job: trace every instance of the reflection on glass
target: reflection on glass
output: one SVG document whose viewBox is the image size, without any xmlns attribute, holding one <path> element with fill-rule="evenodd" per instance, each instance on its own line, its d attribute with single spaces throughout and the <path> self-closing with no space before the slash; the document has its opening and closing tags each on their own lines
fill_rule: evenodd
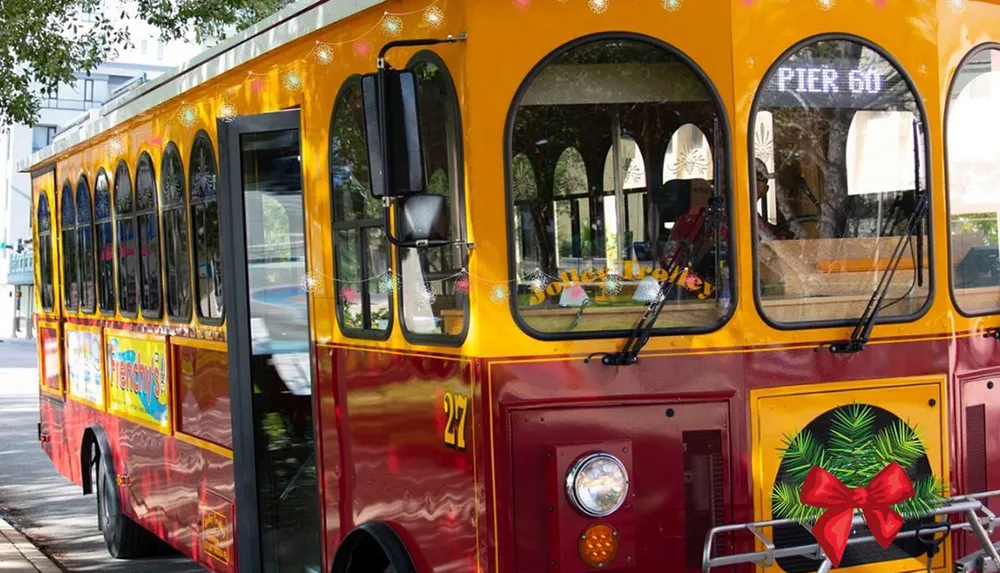
<svg viewBox="0 0 1000 573">
<path fill-rule="evenodd" d="M 725 269 L 728 246 L 728 224 L 702 233 L 704 213 L 713 195 L 723 196 L 726 190 L 714 187 L 713 151 L 719 110 L 702 78 L 667 50 L 634 40 L 605 39 L 578 46 L 553 59 L 530 81 L 514 117 L 511 166 L 517 282 L 516 307 L 524 323 L 535 331 L 561 334 L 630 330 L 667 281 L 678 285 L 654 326 L 658 328 L 706 328 L 718 322 L 729 308 L 730 279 Z M 705 252 L 690 268 L 679 268 L 672 276 L 666 270 L 677 253 L 690 251 L 692 245 Z"/>
<path fill-rule="evenodd" d="M 117 226 L 116 242 L 118 250 L 118 298 L 119 310 L 124 314 L 135 314 L 137 310 L 138 269 L 136 224 L 134 216 L 134 204 L 131 181 L 128 168 L 124 161 L 120 161 L 115 173 L 114 186 L 114 215 Z"/>
<path fill-rule="evenodd" d="M 1000 50 L 987 49 L 971 57 L 957 74 L 950 97 L 947 121 L 948 188 L 951 220 L 951 277 L 957 306 L 966 313 L 994 312 L 1000 307 L 1000 235 L 997 230 L 1000 217 L 1000 196 L 997 192 L 997 183 L 1000 179 Z"/>
<path fill-rule="evenodd" d="M 115 310 L 114 267 L 114 256 L 111 199 L 109 183 L 105 170 L 100 170 L 95 183 L 95 216 L 97 243 L 98 272 L 98 301 L 102 313 L 113 314 Z"/>
<path fill-rule="evenodd" d="M 71 185 L 67 181 L 62 190 L 62 214 L 61 218 L 63 247 L 63 271 L 64 299 L 66 311 L 74 311 L 78 308 L 79 298 L 79 285 L 77 281 L 76 240 L 75 228 L 76 222 L 76 209 Z"/>
<path fill-rule="evenodd" d="M 80 300 L 80 308 L 86 312 L 94 312 L 96 303 L 95 294 L 95 272 L 94 265 L 95 255 L 92 223 L 93 217 L 91 206 L 90 191 L 85 177 L 81 177 L 78 183 L 76 192 L 77 202 L 77 240 L 79 247 L 80 258 L 79 262 L 81 291 Z"/>
<path fill-rule="evenodd" d="M 190 182 L 189 186 L 194 235 L 195 290 L 198 303 L 196 307 L 200 317 L 210 319 L 221 319 L 223 312 L 220 233 L 217 199 L 217 168 L 212 144 L 207 135 L 202 132 L 196 136 L 191 155 Z"/>
<path fill-rule="evenodd" d="M 241 135 L 242 180 L 244 197 L 247 274 L 249 290 L 256 456 L 264 571 L 301 573 L 320 570 L 320 530 L 312 414 L 312 382 L 309 347 L 308 301 L 299 284 L 307 271 L 298 130 Z"/>
<path fill-rule="evenodd" d="M 779 64 L 758 96 L 758 118 L 755 127 L 755 179 L 759 290 L 764 311 L 772 319 L 784 323 L 857 319 L 862 314 L 899 241 L 915 203 L 915 189 L 923 183 L 923 147 L 916 99 L 899 71 L 887 59 L 866 46 L 846 40 L 824 40 L 804 47 Z M 889 289 L 879 316 L 903 316 L 915 313 L 925 304 L 929 291 L 926 226 L 909 245 Z"/>
</svg>

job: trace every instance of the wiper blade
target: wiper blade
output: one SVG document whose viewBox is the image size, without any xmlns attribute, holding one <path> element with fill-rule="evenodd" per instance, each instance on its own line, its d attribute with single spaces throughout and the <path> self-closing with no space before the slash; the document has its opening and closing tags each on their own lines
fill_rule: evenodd
<svg viewBox="0 0 1000 573">
<path fill-rule="evenodd" d="M 652 330 L 666 302 L 675 291 L 683 271 L 696 268 L 712 245 L 701 239 L 707 230 L 716 231 L 722 221 L 724 214 L 724 203 L 720 196 L 712 196 L 699 223 L 691 233 L 679 241 L 672 257 L 665 269 L 667 277 L 661 284 L 657 293 L 636 324 L 620 351 L 612 353 L 594 353 L 584 361 L 589 363 L 594 356 L 602 356 L 602 364 L 618 366 L 631 365 L 638 361 L 639 354 L 650 338 Z"/>
<path fill-rule="evenodd" d="M 894 275 L 899 266 L 909 244 L 927 215 L 930 203 L 929 193 L 925 191 L 918 191 L 916 203 L 908 221 L 905 234 L 898 241 L 887 266 L 872 294 L 865 309 L 848 340 L 831 344 L 829 348 L 832 353 L 857 353 L 864 349 L 868 341 L 876 319 L 880 311 L 884 308 L 883 303 L 891 285 Z"/>
</svg>

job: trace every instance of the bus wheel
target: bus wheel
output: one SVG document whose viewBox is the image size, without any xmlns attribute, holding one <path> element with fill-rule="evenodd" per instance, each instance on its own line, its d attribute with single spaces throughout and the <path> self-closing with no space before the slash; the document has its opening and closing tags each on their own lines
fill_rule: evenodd
<svg viewBox="0 0 1000 573">
<path fill-rule="evenodd" d="M 102 532 L 110 555 L 115 558 L 126 559 L 151 555 L 156 547 L 155 538 L 147 531 L 122 512 L 122 505 L 118 488 L 112 473 L 106 470 L 99 455 L 95 461 L 98 504 L 99 528 Z"/>
</svg>

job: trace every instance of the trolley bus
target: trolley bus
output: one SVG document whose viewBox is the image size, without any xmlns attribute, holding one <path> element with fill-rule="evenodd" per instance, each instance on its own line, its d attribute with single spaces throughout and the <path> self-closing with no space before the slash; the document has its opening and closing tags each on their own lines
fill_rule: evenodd
<svg viewBox="0 0 1000 573">
<path fill-rule="evenodd" d="M 1000 489 L 1000 316 L 1000 194 L 1000 4 L 983 0 L 303 0 L 106 106 L 20 167 L 31 172 L 41 392 L 39 441 L 59 471 L 97 499 L 98 524 L 113 556 L 142 557 L 159 538 L 213 571 L 582 573 L 588 571 L 827 571 L 834 565 L 858 573 L 990 569 L 995 489 Z M 816 475 L 845 497 L 836 508 L 817 498 Z M 820 536 L 837 513 L 840 539 Z M 895 494 L 874 492 L 892 473 Z"/>
</svg>

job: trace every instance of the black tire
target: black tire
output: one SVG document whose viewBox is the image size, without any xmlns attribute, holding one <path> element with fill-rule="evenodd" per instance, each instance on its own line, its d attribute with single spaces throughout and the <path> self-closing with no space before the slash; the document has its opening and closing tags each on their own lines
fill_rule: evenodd
<svg viewBox="0 0 1000 573">
<path fill-rule="evenodd" d="M 100 455 L 98 453 L 96 462 L 98 509 L 99 528 L 103 533 L 109 554 L 114 558 L 127 559 L 152 555 L 157 545 L 155 537 L 123 513 L 119 490 L 111 472 L 106 471 Z"/>
</svg>

